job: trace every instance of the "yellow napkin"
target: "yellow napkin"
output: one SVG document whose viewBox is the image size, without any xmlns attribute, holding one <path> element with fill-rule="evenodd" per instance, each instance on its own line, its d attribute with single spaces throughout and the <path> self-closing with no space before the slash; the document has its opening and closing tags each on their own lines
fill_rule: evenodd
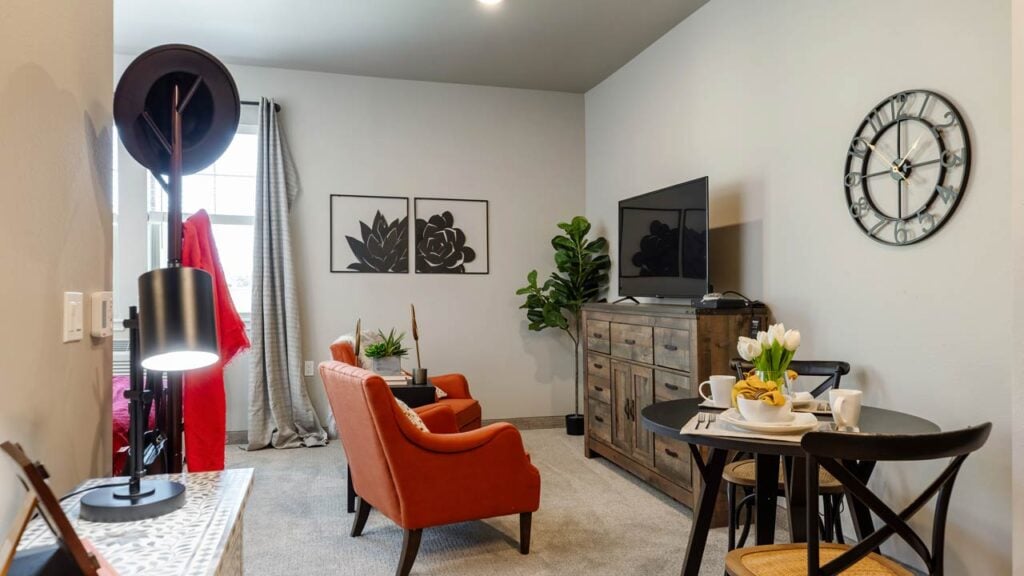
<svg viewBox="0 0 1024 576">
<path fill-rule="evenodd" d="M 785 399 L 775 382 L 764 382 L 757 375 L 752 373 L 747 375 L 746 379 L 738 382 L 734 387 L 732 393 L 732 402 L 733 406 L 737 406 L 737 398 L 741 396 L 748 399 L 759 400 L 773 406 L 781 406 L 785 404 Z"/>
</svg>

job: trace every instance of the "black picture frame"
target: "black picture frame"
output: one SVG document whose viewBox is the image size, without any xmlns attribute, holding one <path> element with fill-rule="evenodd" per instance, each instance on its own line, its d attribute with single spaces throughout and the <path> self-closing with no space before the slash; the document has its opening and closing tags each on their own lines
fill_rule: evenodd
<svg viewBox="0 0 1024 576">
<path fill-rule="evenodd" d="M 487 275 L 490 271 L 489 200 L 430 197 L 416 197 L 413 202 L 414 208 L 414 218 L 412 238 L 412 252 L 415 274 Z M 429 253 L 423 249 L 421 235 L 430 233 L 431 224 L 435 233 L 431 236 L 434 243 L 439 243 L 445 252 L 435 250 Z M 482 218 L 478 222 L 465 218 L 474 211 L 463 205 L 480 205 L 476 209 Z M 472 260 L 465 258 L 471 253 Z"/>
<path fill-rule="evenodd" d="M 330 272 L 343 274 L 354 273 L 409 274 L 409 220 L 410 206 L 409 197 L 365 195 L 330 194 L 330 243 L 329 258 Z M 378 217 L 384 218 L 385 233 L 394 232 L 401 236 L 391 243 L 383 242 L 386 246 L 392 246 L 398 253 L 393 264 L 389 253 L 379 253 L 371 248 L 368 236 L 380 233 Z M 347 224 L 341 211 L 346 203 L 353 204 L 362 212 L 376 211 L 372 217 L 363 216 L 370 224 L 359 217 L 349 218 Z M 363 245 L 371 254 L 358 255 L 354 243 Z M 351 262 L 339 261 L 346 251 Z M 376 242 L 373 246 L 381 247 L 382 242 Z M 388 208 L 383 204 L 394 204 Z M 358 237 L 352 236 L 358 231 Z"/>
</svg>

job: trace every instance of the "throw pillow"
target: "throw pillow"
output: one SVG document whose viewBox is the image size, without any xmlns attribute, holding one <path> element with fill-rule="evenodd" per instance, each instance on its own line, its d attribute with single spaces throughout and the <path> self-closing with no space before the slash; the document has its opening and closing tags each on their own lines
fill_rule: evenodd
<svg viewBox="0 0 1024 576">
<path fill-rule="evenodd" d="M 438 401 L 444 398 L 448 397 L 448 395 L 442 388 L 438 387 L 435 386 L 436 396 L 436 398 Z"/>
<path fill-rule="evenodd" d="M 403 401 L 396 398 L 395 400 L 405 415 L 415 427 L 424 432 L 430 432 L 419 415 L 405 403 Z"/>
</svg>

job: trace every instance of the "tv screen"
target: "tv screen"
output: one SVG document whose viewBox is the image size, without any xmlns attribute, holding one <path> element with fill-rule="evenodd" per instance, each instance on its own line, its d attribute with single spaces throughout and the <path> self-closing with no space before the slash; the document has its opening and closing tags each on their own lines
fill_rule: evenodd
<svg viewBox="0 0 1024 576">
<path fill-rule="evenodd" d="M 708 291 L 708 178 L 704 177 L 624 200 L 619 202 L 619 293 L 623 296 L 698 298 L 704 296 Z"/>
</svg>

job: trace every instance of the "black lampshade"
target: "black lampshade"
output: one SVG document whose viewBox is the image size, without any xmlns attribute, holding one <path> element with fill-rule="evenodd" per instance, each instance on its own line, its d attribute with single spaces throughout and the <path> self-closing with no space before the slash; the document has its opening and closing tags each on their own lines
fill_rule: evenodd
<svg viewBox="0 0 1024 576">
<path fill-rule="evenodd" d="M 139 311 L 141 363 L 144 368 L 156 371 L 179 371 L 196 369 L 211 365 L 219 359 L 212 277 L 205 271 L 187 267 L 174 267 L 153 270 L 139 277 Z"/>
</svg>

